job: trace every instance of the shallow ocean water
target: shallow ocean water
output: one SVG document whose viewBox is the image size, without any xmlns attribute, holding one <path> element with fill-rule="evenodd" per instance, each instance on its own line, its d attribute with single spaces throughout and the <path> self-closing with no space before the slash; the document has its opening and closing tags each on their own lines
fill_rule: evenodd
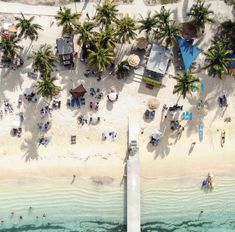
<svg viewBox="0 0 235 232">
<path fill-rule="evenodd" d="M 115 181 L 108 185 L 99 185 L 95 184 L 89 179 L 85 179 L 77 178 L 72 185 L 70 178 L 50 179 L 41 179 L 34 178 L 25 180 L 8 180 L 0 182 L 0 219 L 5 221 L 0 226 L 0 232 L 76 232 L 122 232 L 126 231 L 126 222 L 125 191 L 124 185 L 120 185 L 120 181 Z M 215 177 L 215 189 L 211 192 L 206 192 L 200 189 L 201 178 L 197 177 L 181 177 L 149 179 L 142 179 L 142 207 L 141 211 L 142 219 L 142 232 L 228 232 L 235 231 L 235 176 L 222 175 Z M 42 217 L 44 213 L 47 217 Z M 23 219 L 18 218 L 22 215 Z"/>
</svg>

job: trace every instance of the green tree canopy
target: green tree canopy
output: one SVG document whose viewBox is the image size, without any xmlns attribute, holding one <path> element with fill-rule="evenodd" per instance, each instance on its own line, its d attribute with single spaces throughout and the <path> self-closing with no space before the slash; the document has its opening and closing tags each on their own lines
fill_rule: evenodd
<svg viewBox="0 0 235 232">
<path fill-rule="evenodd" d="M 214 21 L 210 16 L 211 14 L 212 16 L 214 12 L 210 10 L 209 11 L 210 5 L 211 4 L 205 5 L 205 0 L 197 0 L 195 4 L 194 3 L 187 14 L 191 18 L 192 22 L 200 31 L 201 28 L 203 32 L 204 31 L 205 25 L 207 22 L 211 23 Z"/>
<path fill-rule="evenodd" d="M 174 87 L 173 94 L 179 94 L 183 96 L 183 98 L 185 98 L 187 94 L 192 94 L 192 91 L 194 87 L 195 83 L 199 82 L 199 79 L 195 77 L 189 72 L 180 72 L 176 74 L 178 75 L 173 78 L 176 79 L 177 83 Z"/>
<path fill-rule="evenodd" d="M 205 62 L 206 64 L 205 69 L 207 69 L 209 75 L 214 77 L 217 76 L 220 78 L 222 78 L 224 74 L 228 74 L 228 70 L 229 64 L 231 60 L 229 57 L 232 53 L 232 51 L 228 49 L 228 42 L 225 40 L 215 40 L 212 45 L 208 50 L 208 51 L 204 53 L 206 56 Z"/>
<path fill-rule="evenodd" d="M 28 57 L 33 59 L 33 63 L 32 66 L 34 70 L 34 71 L 38 71 L 44 76 L 46 76 L 50 74 L 53 70 L 55 66 L 55 63 L 58 62 L 58 58 L 53 53 L 51 45 L 45 44 L 40 46 L 39 50 L 35 52 L 35 51 Z"/>
<path fill-rule="evenodd" d="M 137 28 L 135 20 L 128 16 L 126 16 L 117 21 L 117 37 L 120 42 L 123 43 L 129 42 L 130 44 L 130 41 L 136 38 L 136 32 Z"/>
<path fill-rule="evenodd" d="M 112 22 L 116 22 L 117 18 L 118 8 L 117 10 L 117 5 L 114 0 L 104 0 L 106 1 L 102 4 L 97 5 L 97 13 L 95 17 L 96 22 L 102 26 L 103 27 L 108 27 Z"/>
<path fill-rule="evenodd" d="M 74 30 L 74 25 L 78 24 L 78 21 L 80 17 L 80 14 L 78 13 L 72 13 L 70 8 L 63 7 L 63 9 L 58 11 L 56 16 L 55 17 L 55 18 L 57 21 L 58 26 L 62 26 L 63 28 L 63 33 L 67 33 L 72 34 Z"/>
<path fill-rule="evenodd" d="M 15 17 L 16 21 L 18 21 L 15 28 L 20 29 L 19 36 L 19 37 L 28 38 L 32 41 L 38 39 L 38 30 L 42 30 L 42 26 L 38 24 L 34 23 L 33 24 L 34 17 L 35 16 L 33 16 L 28 19 L 25 18 L 25 17 L 22 12 L 21 15 L 21 17 Z"/>
<path fill-rule="evenodd" d="M 107 48 L 102 47 L 100 44 L 96 43 L 95 50 L 89 50 L 88 60 L 88 64 L 92 66 L 96 67 L 96 69 L 100 72 L 101 72 L 105 71 L 107 66 L 110 66 L 112 62 L 114 59 L 114 54 L 111 48 L 107 47 Z"/>
<path fill-rule="evenodd" d="M 14 36 L 10 36 L 10 38 L 7 38 L 1 37 L 0 43 L 0 47 L 3 51 L 3 59 L 8 60 L 14 61 L 13 60 L 15 56 L 19 56 L 19 53 L 22 48 L 19 44 L 18 46 L 18 44 L 20 40 L 18 37 Z"/>
<path fill-rule="evenodd" d="M 139 32 L 140 32 L 144 31 L 146 35 L 147 40 L 149 40 L 150 37 L 157 23 L 157 22 L 154 16 L 151 16 L 151 12 L 149 11 L 147 12 L 147 16 L 144 18 L 142 15 L 141 18 L 139 21 Z"/>
<path fill-rule="evenodd" d="M 60 92 L 61 88 L 54 83 L 57 80 L 56 77 L 45 76 L 43 79 L 38 81 L 36 85 L 37 93 L 38 94 L 45 98 L 50 100 Z"/>
</svg>

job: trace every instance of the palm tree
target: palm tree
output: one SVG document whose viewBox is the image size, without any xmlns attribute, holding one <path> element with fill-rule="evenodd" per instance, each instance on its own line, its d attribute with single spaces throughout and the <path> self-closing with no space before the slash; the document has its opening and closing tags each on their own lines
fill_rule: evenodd
<svg viewBox="0 0 235 232">
<path fill-rule="evenodd" d="M 151 16 L 151 12 L 149 10 L 147 13 L 147 16 L 144 18 L 142 15 L 141 18 L 139 21 L 140 25 L 139 26 L 139 32 L 140 32 L 144 31 L 146 35 L 147 40 L 149 40 L 150 36 L 151 36 L 151 32 L 152 32 L 157 23 L 155 17 L 153 16 Z"/>
<path fill-rule="evenodd" d="M 128 16 L 126 16 L 121 19 L 117 21 L 117 37 L 120 42 L 123 43 L 129 42 L 130 44 L 130 40 L 131 40 L 135 39 L 136 35 L 136 33 L 135 31 L 137 28 L 135 21 L 135 20 Z"/>
<path fill-rule="evenodd" d="M 53 83 L 55 82 L 53 81 L 57 80 L 56 77 L 45 76 L 42 80 L 38 81 L 36 85 L 37 93 L 38 94 L 45 98 L 50 100 L 60 92 L 61 88 Z"/>
<path fill-rule="evenodd" d="M 170 19 L 170 16 L 172 12 L 170 10 L 166 10 L 165 7 L 162 7 L 159 13 L 157 12 L 155 12 L 154 18 L 158 25 L 161 24 L 167 24 Z"/>
<path fill-rule="evenodd" d="M 203 0 L 197 0 L 196 4 L 192 4 L 194 5 L 190 8 L 190 11 L 186 14 L 191 17 L 192 23 L 200 30 L 201 28 L 203 33 L 204 31 L 205 25 L 207 22 L 211 23 L 214 21 L 213 19 L 209 17 L 209 15 L 214 13 L 214 12 L 209 10 L 210 6 L 210 4 L 205 6 L 205 1 Z"/>
<path fill-rule="evenodd" d="M 14 36 L 11 36 L 8 38 L 1 37 L 0 46 L 0 47 L 3 51 L 3 60 L 9 60 L 13 61 L 13 60 L 15 56 L 19 56 L 19 53 L 22 48 L 22 47 L 17 44 L 20 40 L 18 37 Z"/>
<path fill-rule="evenodd" d="M 29 38 L 31 41 L 39 39 L 38 38 L 38 30 L 42 30 L 42 26 L 38 24 L 34 23 L 33 24 L 34 17 L 35 16 L 33 16 L 28 19 L 25 18 L 23 14 L 24 13 L 21 13 L 21 17 L 15 17 L 15 19 L 19 22 L 16 25 L 17 30 L 19 28 L 20 30 L 19 37 L 24 37 L 25 39 Z"/>
<path fill-rule="evenodd" d="M 229 45 L 229 47 L 232 49 L 230 50 L 235 50 L 235 33 L 234 35 L 235 27 L 235 22 L 230 20 L 229 20 L 222 22 L 219 27 L 219 35 L 221 39 L 228 39 Z"/>
<path fill-rule="evenodd" d="M 32 55 L 28 57 L 33 59 L 33 63 L 32 66 L 34 70 L 35 71 L 39 71 L 42 75 L 43 76 L 50 75 L 50 74 L 53 70 L 55 66 L 55 62 L 59 61 L 58 60 L 58 59 L 53 53 L 51 45 L 45 44 L 41 46 L 38 51 L 32 53 Z"/>
<path fill-rule="evenodd" d="M 107 66 L 110 66 L 112 62 L 114 59 L 114 54 L 111 48 L 105 48 L 100 45 L 101 44 L 96 43 L 96 45 L 95 50 L 87 50 L 89 51 L 88 60 L 88 64 L 92 66 L 95 66 L 99 72 L 101 72 L 105 71 Z"/>
<path fill-rule="evenodd" d="M 227 74 L 228 72 L 228 68 L 231 60 L 229 57 L 232 53 L 232 51 L 228 49 L 228 43 L 224 40 L 215 40 L 217 41 L 213 41 L 213 45 L 209 48 L 207 52 L 205 52 L 206 57 L 205 61 L 207 65 L 203 68 L 208 70 L 208 74 L 213 77 L 217 76 L 220 78 L 222 78 L 224 74 Z"/>
<path fill-rule="evenodd" d="M 176 74 L 178 75 L 173 78 L 176 79 L 177 83 L 174 87 L 173 94 L 178 93 L 183 96 L 184 99 L 188 93 L 191 94 L 192 94 L 192 91 L 195 85 L 195 83 L 199 82 L 200 80 L 192 75 L 190 72 L 180 72 Z"/>
<path fill-rule="evenodd" d="M 160 42 L 167 47 L 169 46 L 173 46 L 176 43 L 177 39 L 177 38 L 180 34 L 180 28 L 178 24 L 174 21 L 172 20 L 170 20 L 166 22 L 158 25 L 157 29 L 155 31 L 155 38 Z"/>
<path fill-rule="evenodd" d="M 92 31 L 95 26 L 95 23 L 93 22 L 87 22 L 85 21 L 81 26 L 81 24 L 76 26 L 75 34 L 78 34 L 77 44 L 80 45 L 86 44 L 93 39 L 93 33 Z"/>
<path fill-rule="evenodd" d="M 114 49 L 116 45 L 117 41 L 115 30 L 114 31 L 113 27 L 110 26 L 105 29 L 106 30 L 99 32 L 101 33 L 97 33 L 94 39 L 96 43 L 99 43 L 101 47 L 105 48 L 109 48 L 107 47 Z"/>
<path fill-rule="evenodd" d="M 114 0 L 105 0 L 105 2 L 101 5 L 97 5 L 97 13 L 95 17 L 96 22 L 102 26 L 103 29 L 103 26 L 108 27 L 112 22 L 116 22 L 117 18 L 117 12 L 118 14 L 117 6 Z"/>
<path fill-rule="evenodd" d="M 55 18 L 57 21 L 58 26 L 62 26 L 63 28 L 62 34 L 67 33 L 72 34 L 74 30 L 73 26 L 77 23 L 80 17 L 80 14 L 78 13 L 72 13 L 70 8 L 63 7 L 63 10 L 58 11 L 56 16 L 55 17 Z"/>
<path fill-rule="evenodd" d="M 130 65 L 129 65 L 127 60 L 125 60 L 123 61 L 118 64 L 116 75 L 117 73 L 117 78 L 120 79 L 122 79 L 126 77 L 129 73 L 131 69 Z"/>
</svg>

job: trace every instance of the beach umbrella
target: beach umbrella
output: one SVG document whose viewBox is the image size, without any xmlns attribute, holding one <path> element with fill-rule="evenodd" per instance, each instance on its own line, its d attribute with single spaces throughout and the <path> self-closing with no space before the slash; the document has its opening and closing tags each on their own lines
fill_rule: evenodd
<svg viewBox="0 0 235 232">
<path fill-rule="evenodd" d="M 117 98 L 117 93 L 115 92 L 110 92 L 108 96 L 108 99 L 111 101 L 115 101 Z"/>
<path fill-rule="evenodd" d="M 148 45 L 148 42 L 146 38 L 142 37 L 141 37 L 137 39 L 137 47 L 140 49 L 146 49 Z"/>
<path fill-rule="evenodd" d="M 155 98 L 152 98 L 148 100 L 148 107 L 151 109 L 157 109 L 159 105 L 159 101 Z"/>
<path fill-rule="evenodd" d="M 129 56 L 128 55 L 127 61 L 130 66 L 135 67 L 139 65 L 140 61 L 140 59 L 138 55 L 132 54 Z"/>
<path fill-rule="evenodd" d="M 31 88 L 27 88 L 24 90 L 24 94 L 29 95 L 31 95 L 33 93 L 33 89 Z"/>
</svg>

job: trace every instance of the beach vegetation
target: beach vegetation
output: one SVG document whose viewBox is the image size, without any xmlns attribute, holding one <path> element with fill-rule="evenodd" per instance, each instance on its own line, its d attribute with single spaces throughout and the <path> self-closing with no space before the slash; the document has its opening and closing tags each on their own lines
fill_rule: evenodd
<svg viewBox="0 0 235 232">
<path fill-rule="evenodd" d="M 95 23 L 90 21 L 89 22 L 85 21 L 83 24 L 79 24 L 75 26 L 75 34 L 77 34 L 78 35 L 77 42 L 78 45 L 86 45 L 93 40 L 94 35 L 93 30 L 95 26 Z"/>
<path fill-rule="evenodd" d="M 69 34 L 73 34 L 74 30 L 74 25 L 78 24 L 79 19 L 80 17 L 80 13 L 72 13 L 70 8 L 64 7 L 58 11 L 56 16 L 55 17 L 56 21 L 57 19 L 57 25 L 63 27 L 62 34 L 68 33 Z"/>
<path fill-rule="evenodd" d="M 105 27 L 109 27 L 111 24 L 116 22 L 117 20 L 117 16 L 118 12 L 117 5 L 114 0 L 104 0 L 106 1 L 102 4 L 98 4 L 96 9 L 97 13 L 96 11 L 95 21 L 100 25 L 102 29 L 105 25 Z"/>
<path fill-rule="evenodd" d="M 36 85 L 37 94 L 38 94 L 47 99 L 50 100 L 60 92 L 61 88 L 54 83 L 57 79 L 56 77 L 46 76 L 44 76 L 43 79 L 38 81 Z"/>
<path fill-rule="evenodd" d="M 117 67 L 117 72 L 116 72 L 118 80 L 119 79 L 123 79 L 128 76 L 128 73 L 129 75 L 131 69 L 130 65 L 129 65 L 127 60 L 123 60 L 125 61 L 120 62 Z"/>
<path fill-rule="evenodd" d="M 105 30 L 95 34 L 94 41 L 95 43 L 99 43 L 101 47 L 107 48 L 111 48 L 113 49 L 115 48 L 117 44 L 117 40 L 116 33 L 113 27 L 110 26 L 105 29 Z"/>
<path fill-rule="evenodd" d="M 222 22 L 219 27 L 218 34 L 219 38 L 223 40 L 228 40 L 228 45 L 231 50 L 235 51 L 235 22 L 231 20 L 227 20 L 223 22 Z"/>
<path fill-rule="evenodd" d="M 180 72 L 174 77 L 173 77 L 177 82 L 177 83 L 174 87 L 173 94 L 180 94 L 184 99 L 187 95 L 188 94 L 192 94 L 193 88 L 195 88 L 195 84 L 199 82 L 200 82 L 200 80 L 194 76 L 191 72 Z"/>
<path fill-rule="evenodd" d="M 154 31 L 154 38 L 164 46 L 169 47 L 169 46 L 173 46 L 176 44 L 177 38 L 180 34 L 180 26 L 175 21 L 170 19 L 171 12 L 170 11 L 165 9 L 166 8 L 161 8 L 161 10 L 159 13 L 157 12 L 156 11 L 155 18 L 157 22 L 156 27 Z"/>
<path fill-rule="evenodd" d="M 136 38 L 136 32 L 137 28 L 135 20 L 128 16 L 125 16 L 117 21 L 117 37 L 119 42 L 123 44 L 128 42 L 129 44 L 130 42 L 130 41 Z"/>
<path fill-rule="evenodd" d="M 54 69 L 56 61 L 57 63 L 58 61 L 58 57 L 54 55 L 52 49 L 51 45 L 45 44 L 43 46 L 42 44 L 37 52 L 33 51 L 31 55 L 28 57 L 33 59 L 32 67 L 33 67 L 34 72 L 39 71 L 43 77 L 49 75 Z"/>
<path fill-rule="evenodd" d="M 20 38 L 16 36 L 11 36 L 8 38 L 6 38 L 2 36 L 0 42 L 0 47 L 3 52 L 3 55 L 2 60 L 5 61 L 10 61 L 12 62 L 15 57 L 18 56 L 19 56 L 20 51 L 23 49 L 20 45 L 17 44 L 20 42 Z"/>
<path fill-rule="evenodd" d="M 232 52 L 228 47 L 228 41 L 226 40 L 216 39 L 218 40 L 213 41 L 212 46 L 204 53 L 206 57 L 205 61 L 206 65 L 203 69 L 207 69 L 209 76 L 215 77 L 216 76 L 220 78 L 220 79 L 226 74 L 228 74 L 228 70 L 231 59 L 231 58 L 228 57 L 232 54 Z"/>
<path fill-rule="evenodd" d="M 148 42 L 151 37 L 153 30 L 155 27 L 157 23 L 157 22 L 154 16 L 151 15 L 151 11 L 149 11 L 148 10 L 146 18 L 145 16 L 144 18 L 141 14 L 141 19 L 139 21 L 139 32 L 140 32 L 144 31 L 146 36 L 146 40 L 147 38 Z"/>
<path fill-rule="evenodd" d="M 28 19 L 26 19 L 22 12 L 21 14 L 21 17 L 15 17 L 16 21 L 17 21 L 16 28 L 20 30 L 19 34 L 17 35 L 21 38 L 22 37 L 26 39 L 29 38 L 31 41 L 39 39 L 38 38 L 38 31 L 41 30 L 42 30 L 42 26 L 36 23 L 33 23 L 34 17 L 35 16 L 33 16 Z"/>
<path fill-rule="evenodd" d="M 104 72 L 108 66 L 109 67 L 110 67 L 114 59 L 114 54 L 113 50 L 109 47 L 105 48 L 103 47 L 98 43 L 96 43 L 94 49 L 88 49 L 89 54 L 88 55 L 88 64 L 96 68 L 98 72 Z"/>
<path fill-rule="evenodd" d="M 191 23 L 195 25 L 199 31 L 204 32 L 206 22 L 207 23 L 212 23 L 214 22 L 213 18 L 212 18 L 209 16 L 214 14 L 214 12 L 210 10 L 209 11 L 210 5 L 211 4 L 205 5 L 205 0 L 197 0 L 195 4 L 194 3 L 187 14 L 191 19 Z"/>
</svg>

